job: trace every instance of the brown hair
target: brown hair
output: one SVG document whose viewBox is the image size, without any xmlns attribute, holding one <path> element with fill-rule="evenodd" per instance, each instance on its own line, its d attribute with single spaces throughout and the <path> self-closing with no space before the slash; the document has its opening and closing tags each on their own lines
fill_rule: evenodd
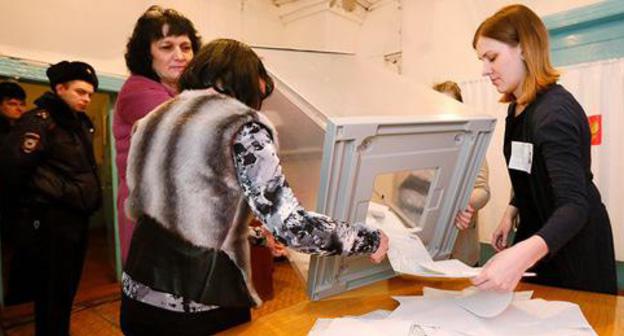
<svg viewBox="0 0 624 336">
<path fill-rule="evenodd" d="M 434 85 L 432 88 L 437 91 L 443 93 L 450 93 L 453 97 L 454 98 L 460 102 L 464 102 L 463 101 L 461 93 L 461 90 L 457 83 L 456 83 L 452 81 L 446 81 Z"/>
<path fill-rule="evenodd" d="M 125 55 L 126 65 L 132 74 L 139 75 L 149 78 L 160 83 L 160 79 L 152 67 L 152 56 L 150 46 L 152 42 L 170 36 L 188 36 L 191 42 L 191 46 L 194 54 L 197 53 L 202 44 L 201 39 L 192 22 L 187 18 L 178 12 L 172 9 L 166 9 L 156 5 L 151 5 L 136 22 L 132 35 L 127 42 Z M 163 31 L 164 26 L 169 27 L 166 31 L 166 37 Z"/>
<path fill-rule="evenodd" d="M 250 107 L 259 110 L 263 100 L 272 93 L 274 85 L 273 81 L 267 72 L 262 62 L 255 52 L 247 45 L 239 41 L 231 39 L 216 39 L 201 48 L 199 52 L 188 65 L 180 77 L 179 84 L 181 90 L 192 90 L 212 88 L 219 92 L 233 97 Z M 264 81 L 266 86 L 264 94 L 260 87 L 260 79 Z"/>
<path fill-rule="evenodd" d="M 552 65 L 550 60 L 549 41 L 547 30 L 540 18 L 528 7 L 521 5 L 511 5 L 503 8 L 481 23 L 474 35 L 472 44 L 475 49 L 480 36 L 491 38 L 504 43 L 512 47 L 520 46 L 527 74 L 522 86 L 522 94 L 519 98 L 510 93 L 504 94 L 501 98 L 500 102 L 508 102 L 515 101 L 520 104 L 527 104 L 533 101 L 539 92 L 556 83 L 559 77 L 559 73 Z"/>
</svg>

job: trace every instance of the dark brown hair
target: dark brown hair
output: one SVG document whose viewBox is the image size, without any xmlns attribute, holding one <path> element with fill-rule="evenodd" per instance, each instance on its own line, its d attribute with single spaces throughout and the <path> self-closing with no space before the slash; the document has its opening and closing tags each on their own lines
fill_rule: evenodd
<svg viewBox="0 0 624 336">
<path fill-rule="evenodd" d="M 452 94 L 453 98 L 461 102 L 463 102 L 463 100 L 460 87 L 459 88 L 458 84 L 452 81 L 446 81 L 434 85 L 432 88 L 437 91 L 443 93 L 448 93 Z"/>
<path fill-rule="evenodd" d="M 191 46 L 194 53 L 198 51 L 201 46 L 201 39 L 191 21 L 173 9 L 166 9 L 155 5 L 150 7 L 137 21 L 132 34 L 127 43 L 125 56 L 126 64 L 132 74 L 141 75 L 160 82 L 160 78 L 155 72 L 152 67 L 151 43 L 168 36 L 188 36 L 191 42 Z M 163 26 L 167 26 L 166 36 L 163 35 Z"/>
<path fill-rule="evenodd" d="M 233 97 L 251 107 L 255 109 L 259 109 L 263 100 L 271 94 L 274 85 L 263 64 L 254 51 L 244 43 L 230 39 L 217 39 L 204 46 L 193 59 L 182 74 L 179 81 L 180 90 L 214 88 L 215 90 Z M 266 85 L 264 94 L 260 87 L 260 80 L 264 81 Z"/>
<path fill-rule="evenodd" d="M 13 99 L 26 100 L 26 93 L 20 85 L 15 82 L 11 81 L 2 81 L 0 84 L 0 103 L 6 99 Z"/>
</svg>

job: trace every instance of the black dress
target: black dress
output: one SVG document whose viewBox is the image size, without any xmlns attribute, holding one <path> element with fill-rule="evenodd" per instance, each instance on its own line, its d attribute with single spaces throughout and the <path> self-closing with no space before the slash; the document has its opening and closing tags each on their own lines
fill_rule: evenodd
<svg viewBox="0 0 624 336">
<path fill-rule="evenodd" d="M 550 252 L 531 269 L 537 273 L 537 277 L 524 279 L 537 283 L 573 289 L 615 294 L 617 290 L 613 239 L 609 218 L 598 190 L 592 181 L 590 149 L 591 137 L 588 121 L 582 108 L 571 94 L 560 85 L 554 85 L 544 91 L 518 116 L 514 116 L 515 104 L 510 104 L 506 121 L 505 138 L 503 150 L 508 166 L 512 152 L 512 140 L 532 144 L 533 154 L 530 174 L 520 170 L 508 169 L 515 196 L 510 203 L 519 209 L 520 220 L 514 243 L 524 240 L 536 234 L 543 238 Z"/>
</svg>

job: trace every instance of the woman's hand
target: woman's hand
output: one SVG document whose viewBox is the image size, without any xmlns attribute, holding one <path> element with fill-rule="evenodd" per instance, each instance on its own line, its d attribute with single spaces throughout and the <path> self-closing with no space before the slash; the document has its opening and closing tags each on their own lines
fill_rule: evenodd
<svg viewBox="0 0 624 336">
<path fill-rule="evenodd" d="M 515 207 L 510 205 L 505 212 L 498 226 L 493 233 L 491 243 L 494 249 L 498 252 L 500 252 L 506 248 L 507 248 L 507 244 L 509 235 L 513 227 L 513 222 L 516 216 L 518 211 Z"/>
<path fill-rule="evenodd" d="M 385 233 L 383 231 L 379 230 L 380 234 L 380 241 L 378 249 L 372 254 L 371 254 L 369 258 L 371 262 L 377 264 L 381 262 L 385 257 L 387 253 L 389 246 L 389 239 Z"/>
<path fill-rule="evenodd" d="M 482 290 L 492 290 L 502 292 L 513 291 L 522 277 L 525 271 L 546 255 L 548 252 L 548 248 L 545 242 L 540 236 L 535 235 L 530 238 L 517 244 L 516 245 L 497 254 L 491 259 L 486 264 L 479 275 L 471 279 L 472 284 Z"/>
<path fill-rule="evenodd" d="M 468 204 L 467 208 L 464 210 L 459 211 L 455 219 L 455 226 L 460 230 L 464 230 L 469 228 L 471 220 L 474 215 L 475 211 L 474 207 L 472 205 Z"/>
</svg>

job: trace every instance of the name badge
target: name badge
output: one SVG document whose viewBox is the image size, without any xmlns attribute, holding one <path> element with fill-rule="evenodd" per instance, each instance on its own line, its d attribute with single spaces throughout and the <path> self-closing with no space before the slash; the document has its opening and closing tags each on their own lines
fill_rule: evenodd
<svg viewBox="0 0 624 336">
<path fill-rule="evenodd" d="M 524 142 L 512 141 L 511 156 L 508 167 L 515 170 L 523 171 L 530 174 L 532 165 L 533 153 L 533 144 Z"/>
</svg>

